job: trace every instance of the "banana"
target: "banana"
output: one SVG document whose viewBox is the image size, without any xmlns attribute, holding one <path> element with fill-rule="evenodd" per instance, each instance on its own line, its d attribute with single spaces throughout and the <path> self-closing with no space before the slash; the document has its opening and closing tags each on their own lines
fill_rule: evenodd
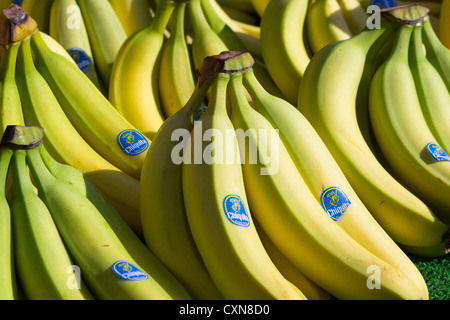
<svg viewBox="0 0 450 320">
<path fill-rule="evenodd" d="M 185 25 L 185 14 L 186 2 L 179 2 L 174 10 L 170 36 L 162 50 L 159 68 L 159 94 L 162 112 L 166 119 L 178 111 L 189 99 L 195 87 L 195 74 L 191 63 L 189 50 L 186 42 Z"/>
<path fill-rule="evenodd" d="M 119 50 L 127 38 L 127 34 L 124 29 L 112 6 L 108 0 L 99 0 L 95 1 L 87 0 L 77 0 L 86 27 L 90 42 L 95 63 L 100 77 L 106 88 L 109 87 L 110 78 L 113 65 Z"/>
<path fill-rule="evenodd" d="M 148 138 L 152 139 L 164 120 L 160 104 L 158 88 L 158 82 L 160 58 L 164 40 L 164 31 L 172 14 L 176 3 L 172 1 L 163 0 L 157 8 L 157 11 L 150 25 L 135 33 L 127 39 L 121 48 L 114 62 L 109 89 L 109 99 L 116 109 Z"/>
<path fill-rule="evenodd" d="M 242 11 L 248 13 L 256 13 L 252 3 L 250 0 L 217 0 L 217 3 L 221 5 L 223 7 L 227 7 Z"/>
<path fill-rule="evenodd" d="M 77 169 L 68 165 L 57 162 L 48 152 L 43 145 L 38 145 L 40 155 L 47 168 L 55 178 L 73 187 L 88 198 L 91 203 L 97 208 L 113 231 L 118 237 L 126 249 L 135 260 L 147 273 L 152 274 L 156 281 L 162 283 L 170 294 L 177 298 L 184 299 L 190 296 L 181 285 L 168 270 L 154 255 L 120 215 L 103 194 L 89 178 Z"/>
<path fill-rule="evenodd" d="M 195 242 L 209 272 L 213 280 L 225 299 L 236 299 L 240 300 L 261 299 L 304 300 L 307 298 L 298 289 L 284 278 L 270 259 L 259 238 L 252 220 L 247 201 L 240 164 L 238 162 L 239 153 L 234 129 L 227 114 L 226 99 L 229 75 L 220 72 L 211 85 L 211 96 L 207 110 L 195 125 L 187 141 L 182 171 L 182 183 L 188 221 Z M 205 138 L 213 141 L 203 149 L 202 141 L 209 131 L 217 139 Z M 224 137 L 232 141 L 223 142 Z M 214 149 L 214 155 L 210 152 Z M 218 142 L 221 137 L 222 143 Z"/>
<path fill-rule="evenodd" d="M 349 27 L 352 33 L 353 34 L 357 34 L 366 27 L 368 18 L 368 14 L 366 13 L 366 9 L 363 5 L 360 0 L 338 0 L 340 6 Z"/>
<path fill-rule="evenodd" d="M 198 109 L 202 106 L 211 82 L 209 77 L 214 76 L 214 72 L 202 67 L 199 71 L 199 81 L 185 106 L 166 120 L 156 134 L 143 167 L 140 181 L 141 187 L 141 216 L 142 226 L 145 242 L 150 250 L 169 268 L 188 290 L 194 299 L 207 300 L 211 299 L 215 300 L 223 298 L 211 278 L 198 251 L 190 230 L 187 219 L 184 202 L 182 184 L 182 164 L 175 160 L 173 153 L 179 146 L 177 135 L 186 132 L 191 132 L 193 124 L 193 119 Z"/>
<path fill-rule="evenodd" d="M 339 4 L 338 0 L 316 0 L 309 6 L 306 18 L 306 25 L 307 39 L 314 54 L 318 52 L 323 47 L 333 42 L 350 38 L 353 34 L 347 22 Z"/>
<path fill-rule="evenodd" d="M 380 163 L 362 133 L 358 121 L 357 101 L 369 49 L 387 31 L 398 26 L 381 16 L 381 29 L 367 29 L 347 40 L 335 43 L 313 57 L 304 74 L 299 91 L 298 108 L 314 128 L 323 141 L 363 203 L 380 225 L 396 243 L 412 246 L 427 246 L 436 245 L 441 242 L 442 236 L 447 231 L 447 226 L 437 218 L 427 205 L 398 182 Z"/>
<path fill-rule="evenodd" d="M 250 0 L 253 5 L 254 8 L 257 13 L 262 17 L 266 8 L 270 2 L 270 0 Z"/>
<path fill-rule="evenodd" d="M 36 69 L 31 58 L 30 38 L 23 41 L 18 55 L 17 70 L 17 83 L 21 97 L 24 116 L 26 124 L 43 127 L 45 131 L 44 143 L 49 152 L 59 161 L 74 166 L 85 174 L 110 198 L 119 199 L 136 207 L 138 211 L 126 211 L 121 213 L 126 221 L 139 233 L 140 229 L 139 204 L 139 181 L 120 170 L 100 156 L 80 135 L 70 122 L 57 100 L 50 87 Z M 77 67 L 73 65 L 75 69 L 81 72 Z"/>
<path fill-rule="evenodd" d="M 36 67 L 47 82 L 62 108 L 79 133 L 99 154 L 121 170 L 139 180 L 141 167 L 146 155 L 150 142 L 128 121 L 114 108 L 108 100 L 79 68 L 59 55 L 54 53 L 45 45 L 40 34 L 36 32 L 31 38 L 31 43 L 36 60 Z"/>
<path fill-rule="evenodd" d="M 331 219 L 325 215 L 322 208 L 309 189 L 291 158 L 287 149 L 279 137 L 276 130 L 267 119 L 250 106 L 245 94 L 245 89 L 242 83 L 242 74 L 234 72 L 231 76 L 229 94 L 232 108 L 231 119 L 235 129 L 243 132 L 238 139 L 243 164 L 242 168 L 245 186 L 251 212 L 268 236 L 283 254 L 312 281 L 334 296 L 340 299 L 413 299 L 418 298 L 427 299 L 427 295 L 399 270 L 373 254 L 358 243 Z M 374 266 L 383 270 L 380 275 L 382 284 L 379 290 L 371 290 L 368 282 L 368 270 Z M 331 267 L 334 272 L 329 272 Z"/>
<path fill-rule="evenodd" d="M 442 2 L 439 17 L 439 22 L 440 20 L 439 27 L 439 38 L 444 45 L 449 49 L 450 49 L 450 1 L 448 0 L 442 0 Z"/>
<path fill-rule="evenodd" d="M 95 206 L 91 203 L 87 197 L 66 183 L 58 180 L 48 170 L 43 161 L 38 150 L 34 148 L 27 150 L 27 162 L 41 198 L 48 208 L 67 248 L 81 272 L 94 297 L 103 300 L 169 300 L 174 299 L 160 283 L 156 281 L 152 275 L 144 271 L 141 266 L 137 264 L 106 220 Z"/>
<path fill-rule="evenodd" d="M 64 48 L 60 43 L 48 34 L 45 33 L 41 31 L 39 31 L 41 35 L 41 36 L 49 48 L 53 51 L 63 56 L 67 59 L 72 63 L 76 65 L 78 65 L 77 64 L 74 59 Z"/>
<path fill-rule="evenodd" d="M 127 35 L 130 36 L 134 33 L 148 26 L 152 20 L 151 9 L 149 0 L 109 0 L 110 3 L 121 23 Z"/>
<path fill-rule="evenodd" d="M 93 299 L 80 274 L 74 275 L 75 281 L 70 285 L 70 271 L 74 264 L 68 252 L 50 213 L 47 207 L 35 192 L 34 187 L 30 179 L 26 159 L 26 151 L 18 149 L 14 151 L 11 164 L 11 170 L 14 181 L 13 186 L 13 198 L 11 206 L 14 230 L 14 248 L 17 270 L 23 289 L 27 299 L 36 300 L 89 300 Z"/>
<path fill-rule="evenodd" d="M 0 182 L 2 187 L 0 191 L 0 250 L 1 254 L 0 265 L 0 300 L 18 300 L 18 295 L 16 277 L 14 252 L 13 243 L 14 243 L 13 236 L 13 229 L 10 204 L 8 203 L 6 195 L 6 183 L 9 172 L 10 164 L 13 152 L 8 148 L 1 146 L 0 149 Z"/>
<path fill-rule="evenodd" d="M 407 24 L 401 27 L 397 32 L 393 48 L 390 56 L 376 71 L 371 82 L 369 100 L 369 110 L 371 122 L 376 139 L 384 155 L 394 171 L 405 186 L 432 208 L 436 215 L 444 222 L 450 223 L 450 200 L 448 196 L 450 189 L 450 173 L 449 156 L 441 158 L 441 151 L 445 155 L 429 128 L 422 112 L 419 98 L 410 67 L 408 63 L 409 44 L 413 27 Z"/>
<path fill-rule="evenodd" d="M 418 257 L 433 258 L 440 258 L 446 256 L 450 251 L 450 239 L 448 234 L 445 234 L 442 242 L 436 245 L 428 247 L 417 247 L 405 246 L 401 245 L 401 248 L 410 255 Z"/>
<path fill-rule="evenodd" d="M 330 216 L 346 233 L 371 252 L 399 270 L 415 283 L 417 287 L 422 289 L 425 297 L 427 293 L 426 284 L 421 274 L 410 260 L 378 223 L 360 199 L 326 146 L 312 126 L 302 114 L 292 105 L 283 100 L 268 94 L 257 81 L 250 69 L 244 73 L 243 79 L 245 87 L 250 94 L 256 110 L 260 112 L 280 133 L 281 140 L 286 147 L 290 156 L 316 200 Z M 326 198 L 335 195 L 342 197 L 336 204 Z M 339 207 L 343 210 L 332 211 Z M 336 213 L 335 217 L 332 212 Z"/>
<path fill-rule="evenodd" d="M 304 30 L 304 23 L 306 18 L 308 7 L 308 0 L 281 0 L 270 2 L 266 9 L 266 13 L 261 20 L 261 48 L 265 64 L 270 75 L 289 102 L 296 105 L 298 97 L 298 88 L 303 74 L 310 60 L 310 57 L 305 45 Z"/>
<path fill-rule="evenodd" d="M 27 14 L 28 14 L 36 21 L 38 25 L 40 30 L 45 33 L 49 33 L 50 16 L 50 12 L 53 0 L 13 0 L 10 2 L 21 6 Z"/>
<path fill-rule="evenodd" d="M 97 73 L 96 66 L 93 56 L 90 42 L 85 23 L 76 0 L 54 0 L 51 9 L 49 27 L 49 35 L 57 41 L 69 54 L 79 67 L 97 87 L 100 91 L 105 92 L 105 87 L 100 81 Z"/>
<path fill-rule="evenodd" d="M 427 58 L 435 67 L 441 75 L 445 82 L 449 91 L 450 89 L 450 48 L 447 48 L 439 38 L 432 27 L 429 19 L 425 18 L 423 21 L 423 39 L 426 51 Z"/>
<path fill-rule="evenodd" d="M 417 25 L 414 29 L 412 39 L 410 54 L 410 65 L 423 113 L 426 121 L 438 144 L 442 146 L 445 150 L 450 150 L 450 92 L 447 88 L 444 81 L 439 73 L 429 61 L 426 57 L 423 46 L 422 35 L 422 25 Z"/>
<path fill-rule="evenodd" d="M 0 131 L 3 133 L 8 125 L 24 125 L 24 119 L 21 104 L 21 98 L 15 80 L 15 74 L 17 54 L 20 46 L 20 42 L 9 44 L 9 48 L 1 47 L 2 55 L 0 66 L 0 84 L 1 88 L 0 113 Z"/>
<path fill-rule="evenodd" d="M 286 258 L 274 244 L 267 235 L 258 223 L 254 221 L 258 234 L 265 249 L 276 266 L 287 280 L 289 281 L 302 291 L 308 300 L 330 300 L 330 294 L 309 279 L 294 265 Z"/>
</svg>

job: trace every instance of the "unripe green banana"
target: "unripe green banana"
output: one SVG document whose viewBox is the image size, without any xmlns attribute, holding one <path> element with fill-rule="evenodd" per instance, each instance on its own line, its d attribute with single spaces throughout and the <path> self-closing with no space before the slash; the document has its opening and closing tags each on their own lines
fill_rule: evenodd
<svg viewBox="0 0 450 320">
<path fill-rule="evenodd" d="M 15 3 L 19 5 L 38 23 L 39 29 L 46 33 L 50 32 L 49 31 L 49 27 L 50 13 L 51 7 L 53 0 L 12 0 L 11 3 Z"/>
<path fill-rule="evenodd" d="M 206 111 L 200 121 L 196 122 L 186 145 L 190 151 L 185 150 L 184 157 L 182 183 L 188 221 L 197 247 L 214 282 L 223 295 L 225 299 L 277 299 L 302 300 L 307 298 L 300 291 L 283 277 L 268 256 L 259 238 L 249 209 L 241 170 L 238 147 L 234 129 L 227 114 L 226 100 L 229 75 L 220 72 L 211 85 L 211 97 Z M 202 140 L 209 132 L 217 138 L 208 137 L 213 142 L 203 149 Z M 229 141 L 225 142 L 225 136 Z M 214 155 L 210 152 L 214 149 Z"/>
<path fill-rule="evenodd" d="M 143 271 L 142 267 L 137 264 L 106 220 L 99 211 L 89 200 L 86 196 L 66 183 L 58 180 L 48 170 L 41 157 L 39 149 L 34 148 L 27 151 L 27 162 L 41 198 L 48 208 L 70 254 L 79 267 L 82 274 L 93 295 L 98 299 L 129 300 L 149 300 L 156 299 L 165 300 L 174 298 L 151 275 Z"/>
<path fill-rule="evenodd" d="M 186 42 L 185 25 L 185 9 L 188 2 L 179 2 L 175 8 L 172 17 L 171 31 L 169 39 L 165 43 L 161 55 L 159 70 L 159 93 L 161 104 L 161 108 L 166 119 L 171 116 L 186 104 L 195 88 L 195 76 L 190 57 L 190 53 Z"/>
<path fill-rule="evenodd" d="M 108 0 L 77 0 L 83 19 L 85 23 L 97 69 L 102 81 L 107 89 L 109 86 L 112 67 L 119 50 L 127 38 L 127 34 L 124 29 L 112 6 Z"/>
<path fill-rule="evenodd" d="M 236 130 L 243 130 L 239 145 L 243 161 L 242 169 L 251 212 L 268 236 L 284 255 L 310 279 L 337 298 L 344 299 L 426 299 L 429 297 L 398 269 L 372 253 L 357 242 L 324 213 L 322 208 L 309 189 L 292 160 L 283 142 L 279 138 L 276 130 L 267 119 L 250 106 L 246 98 L 245 89 L 242 83 L 242 74 L 231 74 L 229 94 L 232 106 L 231 119 Z M 379 290 L 372 290 L 368 284 L 368 272 L 374 265 L 381 270 L 381 286 Z M 333 273 L 329 272 L 332 267 Z"/>
<path fill-rule="evenodd" d="M 445 159 L 445 152 L 441 155 L 442 150 L 427 124 L 422 110 L 409 63 L 409 45 L 412 33 L 413 27 L 409 25 L 401 25 L 396 34 L 393 48 L 389 57 L 376 71 L 371 82 L 369 100 L 369 110 L 371 122 L 377 141 L 386 159 L 402 183 L 429 206 L 443 222 L 450 224 L 450 173 L 450 158 Z"/>
<path fill-rule="evenodd" d="M 10 149 L 2 146 L 0 149 L 0 184 L 1 188 L 0 193 L 0 256 L 0 300 L 16 300 L 18 296 L 14 256 L 13 239 L 13 229 L 10 206 L 7 200 L 6 193 L 6 184 L 8 173 L 9 173 L 10 163 L 13 153 Z"/>
<path fill-rule="evenodd" d="M 114 62 L 109 89 L 109 99 L 114 107 L 131 123 L 146 136 L 151 140 L 154 136 L 164 120 L 161 108 L 158 89 L 158 83 L 160 56 L 164 41 L 164 32 L 175 7 L 175 2 L 164 0 L 158 7 L 154 17 L 150 25 L 135 33 L 127 39 L 121 48 Z"/>
<path fill-rule="evenodd" d="M 52 174 L 57 179 L 68 184 L 87 197 L 91 203 L 95 206 L 135 261 L 150 275 L 158 282 L 161 283 L 172 296 L 177 299 L 189 299 L 189 295 L 181 285 L 167 269 L 154 255 L 118 213 L 108 200 L 88 177 L 75 168 L 58 162 L 52 158 L 43 145 L 39 145 L 38 148 L 43 161 L 48 169 Z"/>
<path fill-rule="evenodd" d="M 79 300 L 92 299 L 92 296 L 81 279 L 84 274 L 72 275 L 75 265 L 70 256 L 48 209 L 44 203 L 35 192 L 26 162 L 26 151 L 18 149 L 14 151 L 11 168 L 13 179 L 13 199 L 11 205 L 14 229 L 14 246 L 16 265 L 21 284 L 27 299 L 36 300 Z M 75 282 L 71 283 L 71 277 L 75 277 Z"/>
</svg>

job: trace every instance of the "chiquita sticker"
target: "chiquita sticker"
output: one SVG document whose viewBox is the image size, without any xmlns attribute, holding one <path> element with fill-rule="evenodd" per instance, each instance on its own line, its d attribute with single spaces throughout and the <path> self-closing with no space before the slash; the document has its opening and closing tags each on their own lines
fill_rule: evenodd
<svg viewBox="0 0 450 320">
<path fill-rule="evenodd" d="M 450 157 L 438 144 L 432 143 L 428 143 L 427 145 L 427 149 L 433 158 L 438 161 L 450 161 Z"/>
<path fill-rule="evenodd" d="M 237 195 L 229 195 L 223 200 L 223 205 L 224 211 L 229 221 L 235 225 L 242 227 L 248 227 L 250 224 L 250 219 L 248 215 L 244 204 L 241 198 Z"/>
<path fill-rule="evenodd" d="M 351 203 L 346 195 L 340 188 L 336 187 L 331 187 L 322 192 L 321 198 L 321 204 L 323 208 L 334 221 L 337 221 L 342 215 L 350 205 Z"/>
<path fill-rule="evenodd" d="M 130 263 L 126 261 L 121 260 L 116 262 L 112 265 L 112 267 L 113 271 L 120 277 L 123 279 L 130 281 L 141 281 L 146 280 L 150 277 L 147 274 L 135 266 Z"/>
<path fill-rule="evenodd" d="M 123 131 L 119 134 L 117 139 L 120 147 L 127 154 L 132 156 L 137 155 L 143 152 L 148 149 L 149 145 L 148 140 L 139 132 L 135 130 L 128 129 Z"/>
<path fill-rule="evenodd" d="M 91 65 L 91 60 L 83 49 L 75 47 L 67 50 L 67 51 L 72 58 L 75 62 L 81 71 L 86 72 L 90 69 Z"/>
</svg>

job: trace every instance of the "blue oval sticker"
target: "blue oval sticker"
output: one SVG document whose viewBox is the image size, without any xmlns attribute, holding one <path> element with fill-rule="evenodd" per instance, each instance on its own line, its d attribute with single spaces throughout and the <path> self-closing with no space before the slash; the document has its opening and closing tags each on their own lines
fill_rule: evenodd
<svg viewBox="0 0 450 320">
<path fill-rule="evenodd" d="M 120 147 L 126 154 L 134 156 L 139 154 L 147 150 L 149 146 L 149 142 L 144 136 L 144 135 L 137 131 L 132 129 L 128 129 L 123 131 L 119 134 L 117 139 Z"/>
<path fill-rule="evenodd" d="M 323 208 L 334 221 L 337 221 L 351 204 L 347 196 L 340 188 L 336 187 L 331 187 L 322 192 L 321 198 L 321 204 Z"/>
<path fill-rule="evenodd" d="M 85 72 L 89 70 L 91 66 L 92 65 L 91 60 L 84 50 L 80 48 L 75 47 L 67 50 L 67 51 L 72 58 L 75 62 L 81 71 Z"/>
<path fill-rule="evenodd" d="M 241 198 L 237 195 L 229 195 L 224 198 L 223 204 L 223 208 L 226 215 L 229 221 L 235 225 L 243 227 L 248 227 L 250 224 L 250 218 L 247 212 L 244 204 Z"/>
<path fill-rule="evenodd" d="M 112 270 L 120 277 L 125 280 L 132 281 L 141 281 L 146 280 L 150 277 L 147 274 L 132 264 L 126 261 L 120 260 L 119 260 L 112 265 Z"/>
<path fill-rule="evenodd" d="M 432 143 L 428 143 L 426 147 L 429 152 L 436 161 L 450 161 L 450 157 L 438 144 Z"/>
</svg>

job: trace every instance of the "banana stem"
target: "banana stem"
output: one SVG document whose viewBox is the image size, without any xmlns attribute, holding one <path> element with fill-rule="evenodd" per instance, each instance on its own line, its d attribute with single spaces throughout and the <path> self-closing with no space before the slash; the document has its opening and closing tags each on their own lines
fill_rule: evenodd
<svg viewBox="0 0 450 320">
<path fill-rule="evenodd" d="M 175 2 L 171 0 L 164 0 L 166 1 L 161 1 L 158 6 L 152 21 L 148 27 L 147 28 L 148 30 L 152 32 L 156 31 L 158 33 L 162 34 L 167 26 L 176 5 L 176 2 Z"/>
</svg>

